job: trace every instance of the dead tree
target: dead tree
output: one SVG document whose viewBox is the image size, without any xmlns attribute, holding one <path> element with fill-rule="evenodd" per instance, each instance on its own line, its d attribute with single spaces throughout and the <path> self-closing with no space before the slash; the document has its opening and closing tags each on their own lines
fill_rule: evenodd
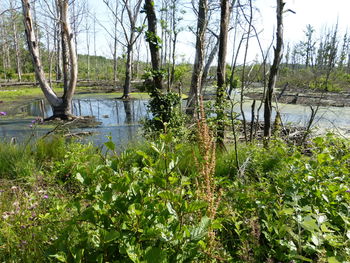
<svg viewBox="0 0 350 263">
<path fill-rule="evenodd" d="M 16 69 L 19 83 L 20 82 L 22 81 L 22 67 L 21 54 L 19 40 L 17 25 L 18 19 L 18 14 L 15 8 L 13 0 L 11 0 L 10 3 L 10 17 L 12 25 L 14 46 L 15 47 L 16 61 Z"/>
<path fill-rule="evenodd" d="M 78 72 L 77 60 L 74 42 L 74 38 L 69 20 L 68 7 L 68 0 L 57 0 L 60 16 L 61 35 L 62 39 L 61 43 L 63 47 L 62 52 L 64 67 L 64 93 L 62 97 L 59 97 L 54 91 L 46 79 L 41 60 L 39 56 L 39 43 L 36 36 L 31 9 L 31 3 L 27 0 L 22 0 L 22 6 L 24 23 L 28 49 L 31 55 L 36 76 L 39 82 L 39 84 L 46 98 L 50 104 L 53 110 L 53 118 L 68 119 L 72 117 L 72 99 L 75 89 L 77 81 L 77 70 Z"/>
<path fill-rule="evenodd" d="M 112 15 L 113 25 L 113 30 L 111 31 L 104 27 L 104 28 L 113 41 L 113 48 L 112 52 L 113 56 L 113 77 L 114 87 L 115 85 L 116 87 L 118 78 L 117 74 L 118 70 L 118 56 L 117 52 L 118 42 L 118 34 L 119 14 L 119 2 L 117 1 L 113 4 L 111 0 L 103 0 L 103 1 Z"/>
<path fill-rule="evenodd" d="M 187 103 L 187 108 L 186 110 L 187 114 L 193 115 L 195 108 L 199 105 L 200 95 L 202 83 L 201 83 L 203 72 L 205 56 L 205 35 L 207 27 L 208 19 L 208 4 L 207 0 L 199 0 L 198 11 L 196 38 L 196 43 L 195 47 L 196 49 L 195 60 L 193 68 L 190 91 Z"/>
<path fill-rule="evenodd" d="M 10 30 L 6 19 L 4 14 L 9 11 L 11 10 L 9 9 L 4 10 L 6 11 L 1 12 L 0 19 L 0 42 L 2 61 L 2 66 L 4 75 L 3 75 L 5 80 L 9 80 L 8 79 L 7 71 L 11 68 L 10 51 L 10 44 L 11 40 L 9 36 L 10 34 Z"/>
<path fill-rule="evenodd" d="M 277 0 L 277 21 L 276 42 L 276 46 L 274 49 L 274 58 L 273 63 L 271 67 L 270 72 L 265 98 L 264 107 L 264 137 L 268 139 L 271 135 L 271 126 L 272 104 L 272 98 L 277 79 L 280 64 L 283 54 L 283 11 L 285 4 L 284 0 Z"/>
<path fill-rule="evenodd" d="M 212 35 L 209 39 L 209 41 L 215 39 L 215 43 L 211 50 L 210 51 L 208 56 L 206 60 L 202 76 L 202 81 L 201 79 L 202 85 L 205 85 L 207 81 L 208 76 L 210 69 L 211 66 L 218 52 L 220 40 L 219 42 L 219 36 L 216 34 L 212 34 Z"/>
<path fill-rule="evenodd" d="M 123 4 L 122 12 L 120 17 L 121 17 L 119 21 L 122 28 L 123 33 L 126 43 L 123 44 L 126 48 L 126 65 L 125 78 L 123 94 L 122 98 L 127 100 L 130 96 L 131 83 L 132 73 L 132 57 L 134 46 L 138 38 L 141 34 L 142 30 L 136 26 L 138 18 L 140 11 L 142 0 L 137 0 L 132 6 L 129 0 L 120 0 Z M 128 20 L 128 26 L 126 22 L 122 20 L 126 11 L 126 16 Z"/>
</svg>

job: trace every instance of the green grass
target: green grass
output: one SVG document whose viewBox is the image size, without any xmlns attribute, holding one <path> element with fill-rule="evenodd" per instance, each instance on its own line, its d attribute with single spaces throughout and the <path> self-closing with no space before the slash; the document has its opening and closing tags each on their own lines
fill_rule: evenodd
<svg viewBox="0 0 350 263">
<path fill-rule="evenodd" d="M 42 93 L 41 89 L 36 87 L 28 88 L 9 87 L 4 90 L 0 90 L 0 97 L 2 101 L 7 102 L 17 100 L 21 100 L 29 98 L 34 98 L 38 97 L 42 95 Z"/>
</svg>

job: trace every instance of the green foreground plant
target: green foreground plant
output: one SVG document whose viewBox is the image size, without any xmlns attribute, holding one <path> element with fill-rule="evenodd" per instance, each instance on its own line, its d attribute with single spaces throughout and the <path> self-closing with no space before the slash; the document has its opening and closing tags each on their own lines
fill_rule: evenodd
<svg viewBox="0 0 350 263">
<path fill-rule="evenodd" d="M 239 144 L 239 175 L 233 160 L 235 154 L 230 150 L 213 155 L 213 145 L 205 149 L 210 143 L 200 142 L 198 146 L 192 142 L 174 142 L 170 133 L 160 135 L 160 139 L 130 148 L 120 154 L 114 153 L 115 147 L 112 141 L 105 143 L 110 152 L 105 155 L 92 146 L 66 142 L 61 139 L 51 139 L 27 146 L 27 150 L 1 143 L 0 159 L 5 161 L 4 156 L 17 156 L 22 152 L 23 160 L 16 163 L 16 173 L 11 167 L 0 170 L 0 262 L 228 262 L 347 262 L 350 258 L 350 188 L 349 169 L 350 145 L 348 141 L 329 135 L 313 139 L 306 151 L 277 140 L 271 142 L 269 150 L 257 145 Z"/>
</svg>

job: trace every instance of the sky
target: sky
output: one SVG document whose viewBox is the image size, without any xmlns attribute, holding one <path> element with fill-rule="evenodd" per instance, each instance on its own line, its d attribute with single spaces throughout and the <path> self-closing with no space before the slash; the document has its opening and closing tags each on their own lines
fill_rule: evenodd
<svg viewBox="0 0 350 263">
<path fill-rule="evenodd" d="M 326 26 L 331 27 L 335 25 L 338 21 L 340 31 L 343 35 L 350 25 L 349 13 L 350 7 L 350 0 L 285 0 L 286 3 L 285 10 L 290 9 L 296 13 L 287 12 L 284 16 L 284 35 L 285 43 L 295 43 L 305 39 L 304 31 L 308 23 L 315 29 L 315 36 L 319 36 Z M 263 46 L 267 49 L 273 38 L 276 21 L 276 0 L 253 0 L 255 6 L 259 10 L 254 13 L 255 23 Z M 179 52 L 178 57 L 185 57 L 188 62 L 194 61 L 194 35 L 187 30 L 179 35 L 179 44 L 178 48 Z M 108 47 L 108 37 L 100 27 L 97 44 L 97 54 L 110 57 L 110 50 Z M 106 15 L 102 0 L 89 0 L 94 11 L 104 22 L 108 21 L 108 15 Z M 252 41 L 249 48 L 248 62 L 251 62 L 258 57 L 259 51 L 257 43 Z M 231 49 L 229 44 L 229 48 L 228 57 L 232 55 Z M 191 11 L 187 7 L 187 12 Z M 194 20 L 192 24 L 196 25 Z M 241 63 L 243 58 L 239 59 Z"/>
<path fill-rule="evenodd" d="M 349 13 L 350 7 L 350 0 L 286 0 L 285 10 L 291 9 L 296 13 L 286 12 L 284 16 L 284 39 L 285 43 L 294 43 L 305 40 L 305 33 L 304 32 L 307 24 L 310 24 L 315 30 L 315 36 L 316 38 L 320 36 L 326 27 L 331 28 L 338 22 L 341 34 L 345 33 L 350 25 Z M 266 46 L 271 42 L 276 26 L 276 13 L 275 9 L 276 5 L 276 0 L 255 0 L 260 13 L 257 24 L 262 31 L 261 36 Z"/>
<path fill-rule="evenodd" d="M 304 36 L 303 31 L 308 23 L 312 25 L 317 31 L 321 30 L 326 25 L 333 26 L 338 22 L 343 31 L 350 23 L 349 15 L 350 5 L 350 0 L 286 0 L 285 10 L 289 9 L 293 10 L 295 14 L 289 12 L 285 14 L 284 19 L 285 38 L 289 41 L 302 38 Z M 276 0 L 256 0 L 257 5 L 261 13 L 261 21 L 264 26 L 270 30 L 271 28 L 270 24 L 275 24 L 275 14 Z"/>
</svg>

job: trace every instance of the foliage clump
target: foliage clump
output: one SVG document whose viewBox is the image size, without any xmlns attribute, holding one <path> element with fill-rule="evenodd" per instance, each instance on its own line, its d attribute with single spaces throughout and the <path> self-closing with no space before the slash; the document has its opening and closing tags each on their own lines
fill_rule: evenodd
<svg viewBox="0 0 350 263">
<path fill-rule="evenodd" d="M 1 143 L 0 159 L 12 152 L 13 157 L 22 152 L 23 161 L 16 163 L 17 172 L 8 177 L 8 170 L 0 169 L 0 261 L 27 262 L 205 262 L 345 262 L 350 259 L 350 218 L 349 214 L 350 196 L 349 162 L 350 150 L 349 142 L 331 135 L 314 138 L 310 143 L 308 150 L 289 145 L 279 140 L 272 140 L 269 148 L 247 144 L 238 144 L 239 172 L 234 162 L 234 152 L 227 146 L 227 152 L 216 152 L 209 130 L 203 121 L 199 126 L 199 144 L 174 141 L 171 133 L 160 135 L 159 139 L 135 147 L 117 155 L 113 141 L 106 142 L 109 153 L 103 154 L 92 146 L 50 140 L 27 146 L 26 152 L 20 145 L 14 147 Z"/>
<path fill-rule="evenodd" d="M 152 136 L 153 132 L 157 136 L 161 133 L 173 131 L 174 134 L 183 135 L 183 130 L 185 121 L 185 117 L 181 109 L 182 99 L 180 95 L 172 91 L 169 91 L 165 93 L 160 90 L 156 89 L 152 80 L 151 80 L 154 76 L 158 74 L 162 75 L 165 72 L 156 72 L 152 70 L 143 76 L 145 80 L 144 83 L 145 88 L 149 93 L 151 98 L 148 104 L 148 110 L 151 116 L 144 121 L 144 129 L 147 134 Z"/>
</svg>

